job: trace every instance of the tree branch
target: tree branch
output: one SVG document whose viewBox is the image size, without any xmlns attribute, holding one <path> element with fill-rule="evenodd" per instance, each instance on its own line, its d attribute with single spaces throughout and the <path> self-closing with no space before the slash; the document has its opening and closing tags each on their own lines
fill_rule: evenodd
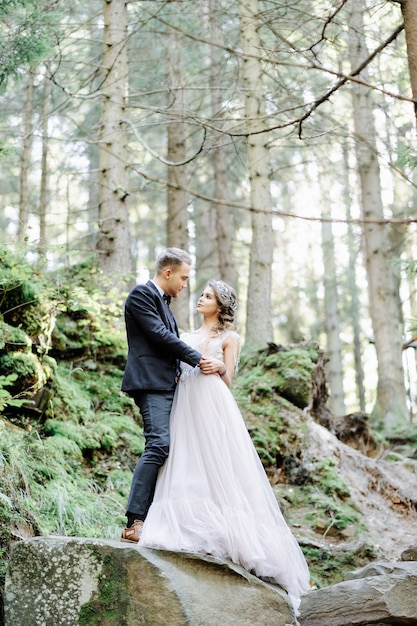
<svg viewBox="0 0 417 626">
<path fill-rule="evenodd" d="M 386 47 L 395 40 L 400 33 L 404 30 L 404 24 L 400 24 L 395 30 L 387 39 L 383 42 L 349 75 L 344 76 L 325 94 L 314 102 L 313 106 L 305 113 L 298 123 L 299 128 L 298 135 L 301 140 L 302 138 L 302 124 L 322 103 L 326 101 L 341 87 L 349 81 L 353 81 L 355 76 L 356 76 Z M 314 69 L 322 69 L 321 66 L 313 65 Z M 360 84 L 367 84 L 360 80 Z M 415 102 L 414 98 L 409 100 Z"/>
<path fill-rule="evenodd" d="M 152 182 L 157 183 L 170 188 L 183 191 L 194 197 L 208 202 L 214 204 L 245 210 L 249 212 L 264 213 L 270 214 L 281 217 L 293 218 L 311 222 L 320 222 L 362 224 L 393 225 L 405 225 L 417 223 L 417 217 L 414 218 L 369 220 L 360 218 L 344 219 L 341 218 L 305 216 L 287 212 L 276 209 L 266 209 L 250 206 L 224 199 L 214 198 L 201 193 L 193 189 L 169 182 L 168 180 L 154 177 L 135 167 L 132 167 L 133 171 L 146 180 Z"/>
<path fill-rule="evenodd" d="M 168 166 L 181 166 L 185 165 L 189 163 L 197 157 L 202 151 L 204 147 L 206 138 L 207 130 L 205 126 L 203 126 L 203 137 L 200 146 L 196 152 L 190 157 L 183 161 L 179 162 L 172 162 L 167 160 L 158 154 L 142 139 L 138 133 L 136 128 L 131 121 L 127 119 L 120 120 L 128 124 L 131 128 L 138 142 L 153 156 L 158 160 L 164 164 Z"/>
</svg>

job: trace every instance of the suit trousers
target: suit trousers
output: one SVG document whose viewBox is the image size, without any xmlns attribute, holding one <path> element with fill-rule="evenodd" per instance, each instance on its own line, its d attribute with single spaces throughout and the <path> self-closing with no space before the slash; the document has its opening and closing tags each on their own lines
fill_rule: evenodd
<svg viewBox="0 0 417 626">
<path fill-rule="evenodd" d="M 153 499 L 159 468 L 164 464 L 169 452 L 169 420 L 175 389 L 167 391 L 144 391 L 136 392 L 133 396 L 135 402 L 139 408 L 142 416 L 145 440 L 145 448 L 138 462 L 134 471 L 126 512 L 128 519 L 132 518 L 141 520 L 145 520 L 148 511 Z"/>
</svg>

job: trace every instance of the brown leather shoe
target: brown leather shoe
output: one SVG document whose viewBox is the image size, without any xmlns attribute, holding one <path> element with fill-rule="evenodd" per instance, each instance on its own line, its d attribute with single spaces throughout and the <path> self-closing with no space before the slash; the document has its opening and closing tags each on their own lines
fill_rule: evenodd
<svg viewBox="0 0 417 626">
<path fill-rule="evenodd" d="M 139 542 L 142 532 L 144 521 L 140 520 L 134 520 L 134 521 L 131 527 L 127 527 L 123 529 L 121 536 L 121 540 L 126 542 L 137 543 Z"/>
</svg>

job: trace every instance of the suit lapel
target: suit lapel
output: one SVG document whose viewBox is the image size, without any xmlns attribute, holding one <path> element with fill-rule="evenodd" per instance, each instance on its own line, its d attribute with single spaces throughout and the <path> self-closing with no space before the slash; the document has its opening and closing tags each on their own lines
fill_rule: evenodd
<svg viewBox="0 0 417 626">
<path fill-rule="evenodd" d="M 157 307 L 161 315 L 161 319 L 172 332 L 179 336 L 179 332 L 175 318 L 171 308 L 168 305 L 163 299 L 158 289 L 154 283 L 150 280 L 146 283 L 152 290 L 159 299 L 160 306 Z"/>
</svg>

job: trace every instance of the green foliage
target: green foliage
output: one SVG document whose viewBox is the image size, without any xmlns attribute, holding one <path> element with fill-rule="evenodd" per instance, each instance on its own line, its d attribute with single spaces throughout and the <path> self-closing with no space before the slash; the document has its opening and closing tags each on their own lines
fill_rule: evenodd
<svg viewBox="0 0 417 626">
<path fill-rule="evenodd" d="M 32 341 L 25 331 L 21 328 L 12 326 L 0 320 L 0 335 L 3 339 L 4 343 L 0 346 L 0 350 L 5 349 L 8 351 L 17 351 L 30 352 L 32 348 Z"/>
<path fill-rule="evenodd" d="M 34 353 L 13 352 L 4 355 L 0 357 L 0 374 L 8 376 L 16 374 L 15 381 L 18 381 L 18 389 L 15 389 L 16 393 L 20 390 L 26 393 L 32 393 L 37 391 L 45 385 L 47 379 L 46 374 L 42 367 L 41 363 Z"/>
<path fill-rule="evenodd" d="M 311 474 L 310 479 L 311 483 L 317 487 L 327 495 L 336 495 L 341 498 L 347 498 L 351 495 L 346 484 L 342 479 L 338 470 L 336 460 L 329 458 L 324 458 L 315 466 L 314 470 Z"/>
<path fill-rule="evenodd" d="M 73 384 L 71 367 L 64 363 L 59 363 L 56 374 L 52 384 L 52 388 L 54 393 L 51 401 L 51 405 L 47 412 L 47 416 L 51 416 L 58 415 L 60 421 L 64 421 L 73 422 L 77 424 L 86 421 L 92 421 L 94 417 L 91 398 L 80 386 Z"/>
<path fill-rule="evenodd" d="M 6 376 L 0 374 L 0 413 L 8 406 L 20 407 L 26 401 L 21 399 L 15 398 L 12 394 L 7 388 L 13 385 L 17 379 L 17 373 L 13 373 Z"/>
<path fill-rule="evenodd" d="M 22 254 L 13 254 L 0 248 L 0 313 L 3 317 L 4 322 L 13 327 L 20 328 L 31 338 L 35 337 L 40 348 L 45 351 L 53 323 L 56 304 L 54 297 L 55 293 L 53 287 L 45 276 L 31 266 Z"/>
<path fill-rule="evenodd" d="M 54 33 L 56 29 L 57 16 L 56 12 L 51 10 L 55 3 L 44 0 L 3 0 L 0 7 L 0 86 L 4 86 L 10 76 L 17 76 L 24 66 L 32 66 L 41 60 L 51 48 L 54 40 Z"/>
<path fill-rule="evenodd" d="M 311 579 L 316 587 L 320 588 L 341 582 L 345 579 L 346 572 L 358 569 L 375 559 L 375 553 L 372 547 L 368 545 L 364 545 L 360 551 L 333 551 L 323 548 L 309 547 L 302 550 L 309 564 Z"/>
<path fill-rule="evenodd" d="M 11 535 L 55 534 L 101 537 L 117 537 L 124 522 L 124 511 L 133 469 L 145 445 L 136 405 L 120 390 L 126 347 L 124 329 L 120 321 L 122 306 L 117 298 L 107 299 L 112 290 L 107 290 L 104 297 L 93 278 L 95 271 L 93 266 L 75 269 L 80 285 L 73 280 L 69 269 L 59 275 L 43 272 L 30 266 L 23 256 L 0 251 L 0 310 L 7 319 L 1 325 L 0 366 L 4 375 L 0 379 L 0 407 L 6 410 L 14 403 L 13 425 L 5 419 L 0 422 L 0 529 L 0 552 L 7 559 Z M 64 335 L 61 353 L 55 344 L 45 341 L 43 350 L 38 348 L 40 333 L 45 336 L 45 326 L 41 321 L 44 313 L 49 323 L 68 316 L 69 310 L 75 321 L 80 320 L 86 330 L 79 345 L 82 359 L 74 363 L 74 354 L 67 351 L 72 338 Z M 12 397 L 13 392 L 21 393 L 29 388 L 48 390 L 48 402 L 39 413 L 28 413 L 28 407 Z M 52 355 L 61 357 L 59 361 L 45 353 L 49 348 Z M 4 571 L 4 561 L 0 568 L 0 577 Z"/>
<path fill-rule="evenodd" d="M 310 504 L 310 510 L 306 516 L 306 520 L 316 532 L 325 536 L 330 533 L 330 536 L 335 536 L 352 524 L 358 525 L 360 520 L 358 512 L 352 501 L 344 503 L 337 498 L 332 494 L 328 495 L 308 487 L 305 487 L 305 494 Z"/>
<path fill-rule="evenodd" d="M 280 374 L 277 370 L 280 366 L 280 361 L 275 358 L 275 354 L 270 357 L 262 353 L 258 356 L 244 354 L 242 360 L 242 367 L 233 388 L 234 394 L 239 404 L 258 453 L 264 465 L 272 471 L 279 469 L 282 479 L 291 481 L 295 480 L 300 462 L 302 439 L 299 435 L 303 428 L 304 418 L 301 413 L 298 414 L 293 404 L 287 399 L 281 396 L 277 387 Z M 300 362 L 306 361 L 310 365 L 310 356 L 305 360 L 304 354 Z M 297 347 L 295 359 L 299 349 Z"/>
<path fill-rule="evenodd" d="M 297 433 L 302 426 L 289 418 L 288 411 L 288 404 L 283 398 L 275 397 L 273 402 L 269 402 L 264 399 L 256 404 L 242 401 L 240 405 L 244 413 L 253 442 L 264 466 L 272 470 L 279 469 L 282 477 L 290 481 L 294 480 L 300 460 L 301 450 L 300 446 L 301 440 Z"/>
<path fill-rule="evenodd" d="M 126 356 L 126 341 L 123 322 L 121 315 L 123 310 L 124 300 L 116 288 L 98 270 L 95 262 L 92 258 L 90 261 L 70 268 L 61 269 L 54 277 L 59 287 L 59 293 L 62 302 L 53 333 L 53 345 L 58 352 L 73 351 L 78 355 L 90 355 L 104 362 L 108 361 L 122 365 Z"/>
<path fill-rule="evenodd" d="M 343 531 L 349 527 L 354 525 L 357 530 L 363 528 L 360 516 L 354 502 L 350 497 L 349 489 L 340 476 L 334 459 L 326 458 L 309 468 L 308 474 L 304 473 L 302 487 L 286 492 L 286 497 L 298 510 L 302 510 L 304 523 L 308 523 L 313 531 L 323 536 L 343 537 Z"/>
<path fill-rule="evenodd" d="M 0 422 L 0 490 L 6 503 L 12 502 L 17 519 L 28 521 L 41 534 L 57 533 L 70 535 L 107 536 L 115 533 L 115 528 L 123 523 L 124 507 L 137 454 L 143 450 L 143 436 L 140 428 L 136 423 L 132 415 L 116 414 L 92 414 L 84 417 L 85 424 L 49 419 L 43 428 L 25 430 L 9 427 L 7 421 Z M 88 452 L 93 448 L 101 453 L 94 458 Z M 131 439 L 135 449 L 130 448 Z M 131 465 L 127 466 L 130 457 Z"/>
<path fill-rule="evenodd" d="M 397 166 L 401 168 L 405 168 L 407 167 L 411 170 L 415 170 L 417 166 L 417 156 L 415 152 L 408 143 L 404 143 L 400 140 L 397 147 Z"/>
</svg>

